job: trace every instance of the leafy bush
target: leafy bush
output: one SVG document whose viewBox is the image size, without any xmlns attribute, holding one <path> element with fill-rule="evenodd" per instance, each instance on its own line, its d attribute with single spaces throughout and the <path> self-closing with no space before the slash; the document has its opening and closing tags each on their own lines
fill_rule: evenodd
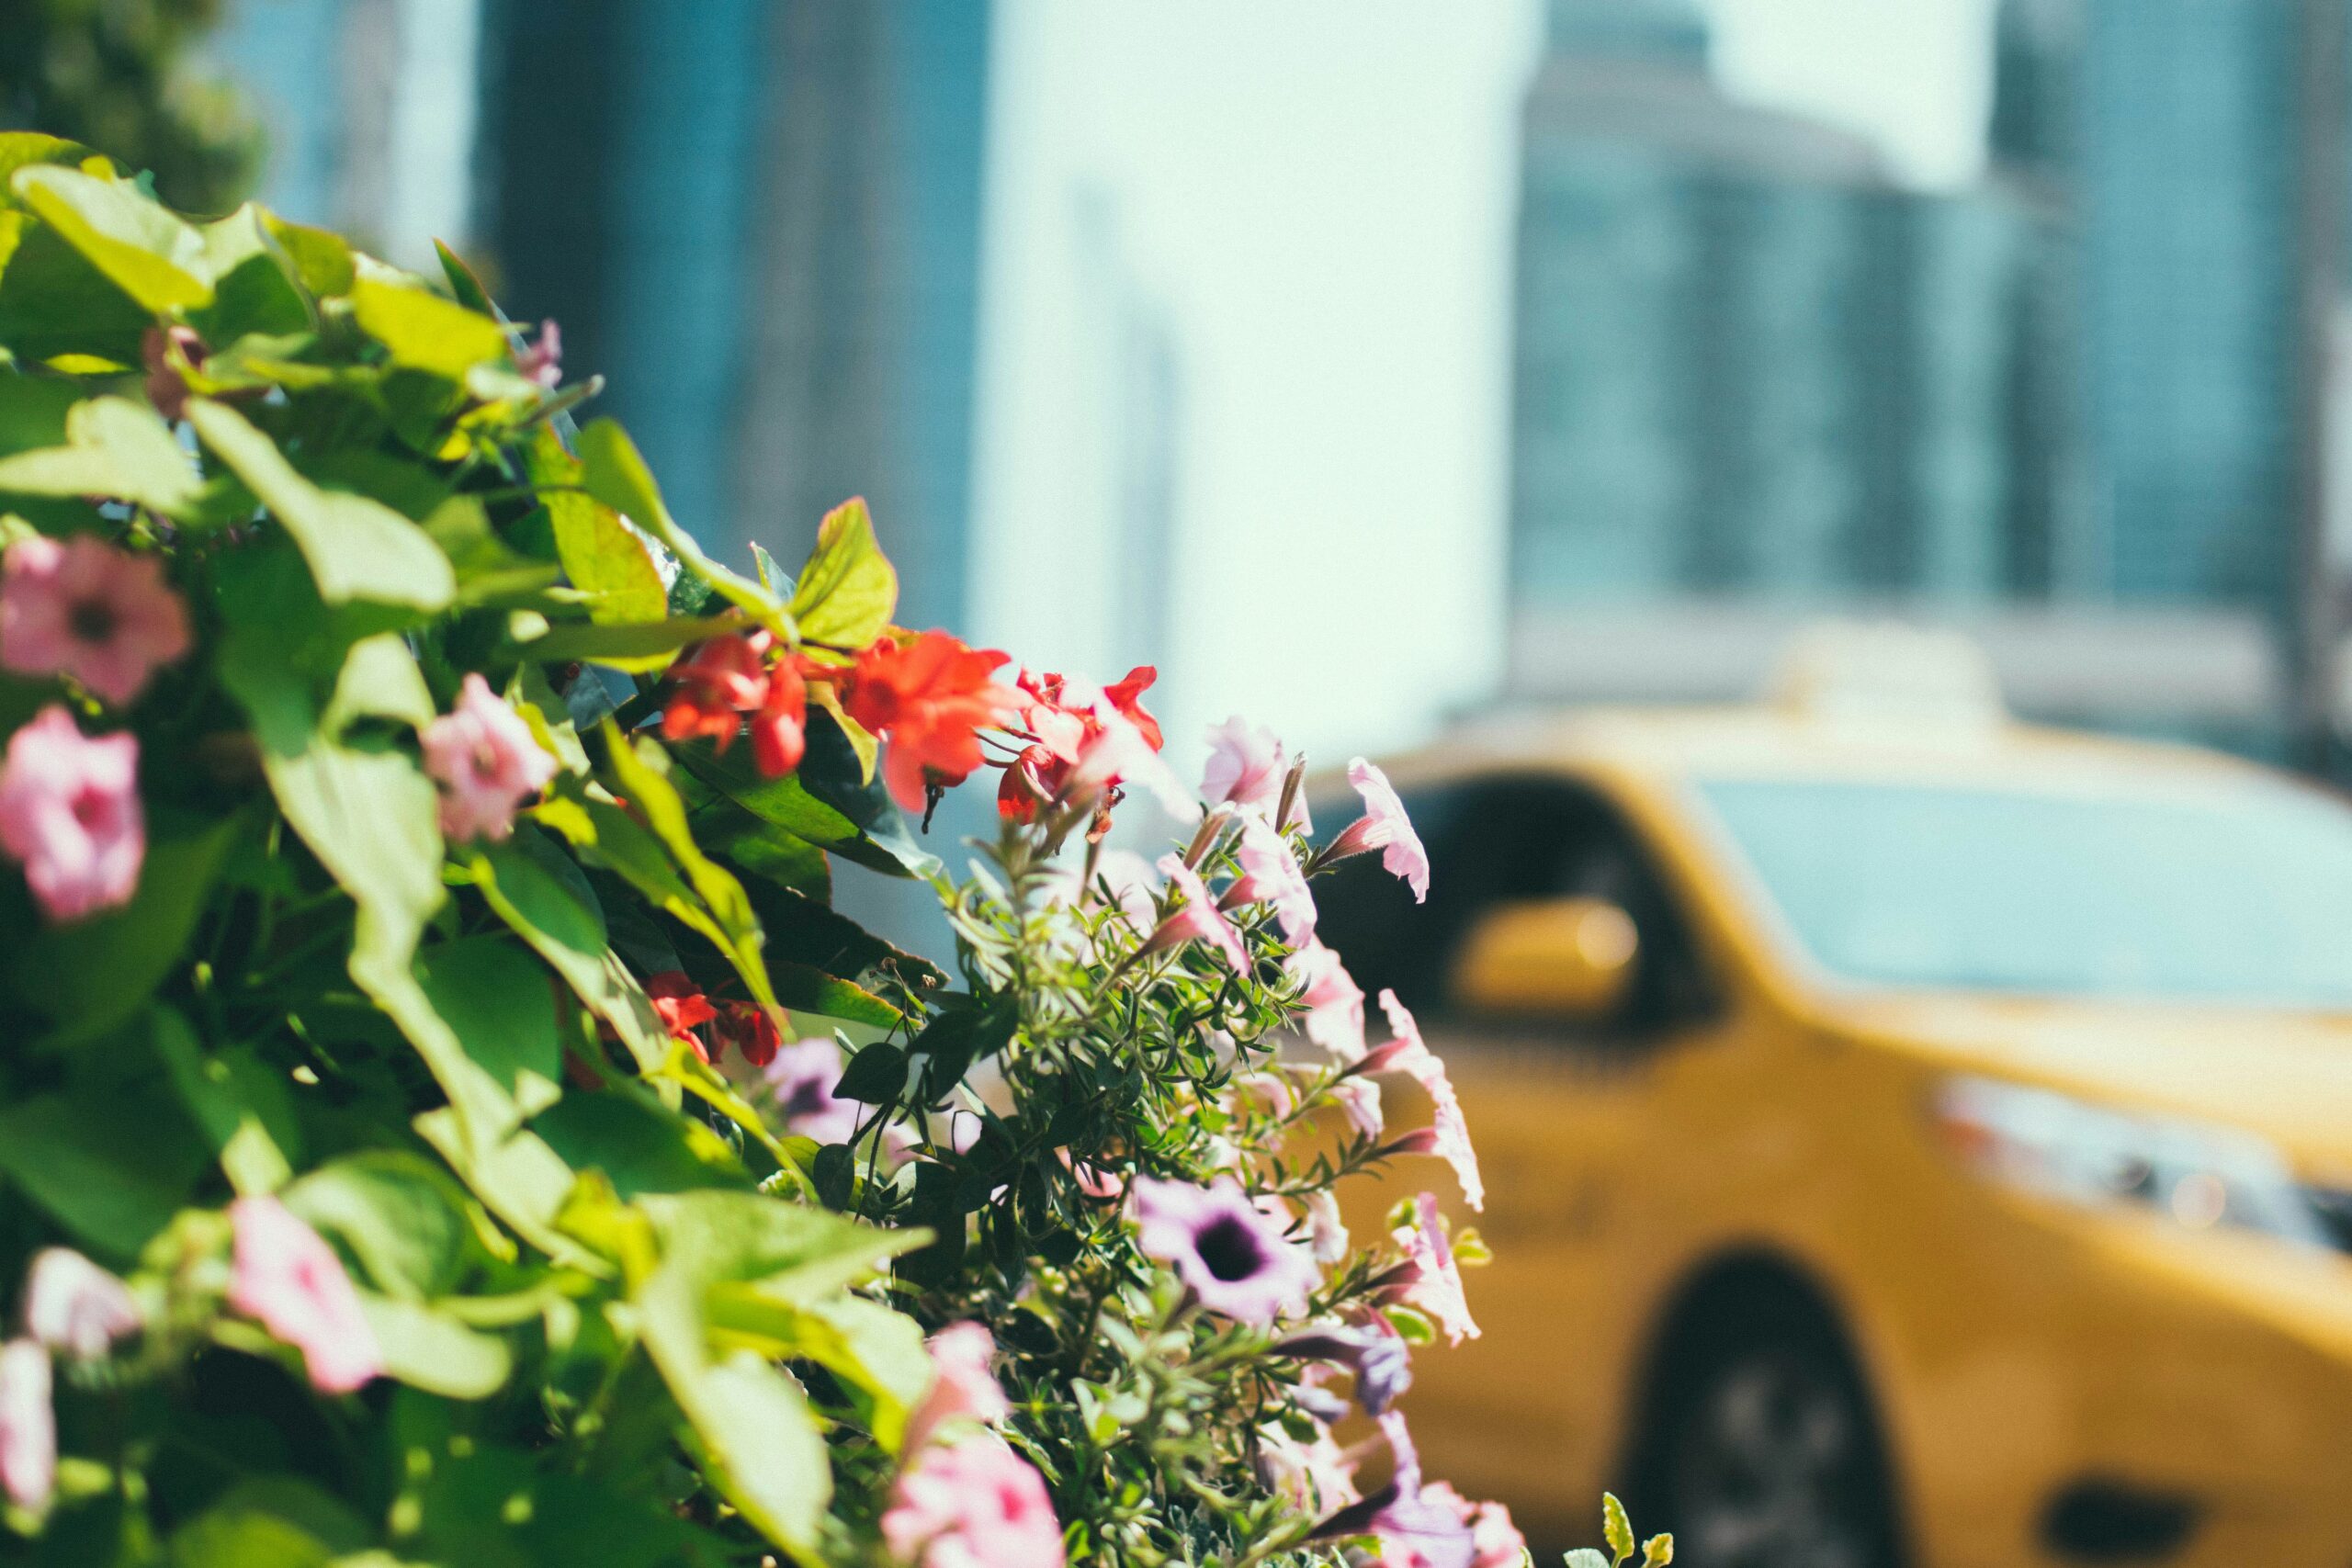
<svg viewBox="0 0 2352 1568">
<path fill-rule="evenodd" d="M 1307 836 L 1301 767 L 1263 732 L 1226 726 L 1200 792 L 1169 774 L 1141 671 L 1100 689 L 891 624 L 897 582 L 858 502 L 834 511 L 796 580 L 761 553 L 740 573 L 703 555 L 616 423 L 571 431 L 554 333 L 510 330 L 452 257 L 439 288 L 254 208 L 193 228 L 71 143 L 0 137 L 0 1271 L 20 1332 L 0 1350 L 0 1558 L 58 1564 L 267 1565 L 806 1563 L 1329 1562 L 1364 1549 L 1396 1567 L 1520 1562 L 1508 1515 L 1423 1480 L 1399 1412 L 1411 1345 L 1475 1334 L 1457 1267 L 1482 1255 L 1425 1194 L 1351 1247 L 1332 1189 L 1399 1156 L 1442 1156 L 1478 1203 L 1476 1165 L 1442 1065 L 1386 995 L 1387 1039 L 1367 1043 L 1363 995 L 1315 937 L 1309 876 L 1363 852 L 1425 888 L 1419 843 L 1376 768 L 1351 769 L 1365 814 L 1317 849 Z M 958 984 L 829 908 L 833 858 L 931 882 L 956 937 Z M 956 883 L 900 818 L 983 768 L 997 770 L 1001 833 Z M 1182 846 L 1153 865 L 1103 843 L 1114 810 L 1140 790 L 1180 822 Z M 1364 1491 L 1331 1428 L 1354 1407 L 1395 1474 Z M 1436 1107 L 1432 1127 L 1387 1129 L 1379 1075 L 1413 1077 Z"/>
</svg>

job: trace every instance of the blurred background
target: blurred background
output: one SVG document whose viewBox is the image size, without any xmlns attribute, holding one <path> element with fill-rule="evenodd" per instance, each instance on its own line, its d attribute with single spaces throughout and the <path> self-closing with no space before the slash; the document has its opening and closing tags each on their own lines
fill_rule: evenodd
<svg viewBox="0 0 2352 1568">
<path fill-rule="evenodd" d="M 413 265 L 444 236 L 480 266 L 514 316 L 560 320 L 572 373 L 599 372 L 690 524 L 719 545 L 756 537 L 789 559 L 832 502 L 866 492 L 908 581 L 907 615 L 1102 677 L 1155 661 L 1182 764 L 1237 704 L 1323 757 L 1411 742 L 1453 713 L 1511 701 L 1744 695 L 1790 630 L 1821 614 L 1899 615 L 1973 632 L 2028 715 L 2170 734 L 2326 766 L 2338 724 L 2351 437 L 2339 392 L 2349 328 L 2343 8 L 2331 0 L 1509 0 L 1485 5 L 998 0 L 7 0 L 5 118 L 31 124 L 67 102 L 95 142 L 202 148 L 149 163 L 168 197 L 223 208 L 246 188 L 290 217 L 345 227 Z M 118 96 L 189 133 L 158 140 L 101 85 L 128 73 Z"/>
</svg>

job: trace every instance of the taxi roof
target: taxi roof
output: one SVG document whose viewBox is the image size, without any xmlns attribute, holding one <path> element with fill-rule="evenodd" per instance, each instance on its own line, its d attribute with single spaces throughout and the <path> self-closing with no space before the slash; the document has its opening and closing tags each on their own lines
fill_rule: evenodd
<svg viewBox="0 0 2352 1568">
<path fill-rule="evenodd" d="M 1983 784 L 1999 787 L 2129 791 L 2278 779 L 2279 774 L 2222 753 L 2183 744 L 2124 739 L 2023 723 L 1995 713 L 1965 718 L 1836 714 L 1759 701 L 1723 706 L 1616 707 L 1505 711 L 1468 720 L 1432 743 L 1383 763 L 1404 788 L 1507 773 L 1614 773 L 1665 783 L 1693 777 L 1801 777 Z"/>
</svg>

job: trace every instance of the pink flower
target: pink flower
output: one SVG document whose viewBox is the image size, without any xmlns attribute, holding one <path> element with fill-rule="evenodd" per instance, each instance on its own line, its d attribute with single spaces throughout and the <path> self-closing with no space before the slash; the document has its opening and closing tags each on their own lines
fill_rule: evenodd
<svg viewBox="0 0 2352 1568">
<path fill-rule="evenodd" d="M 500 841 L 508 836 L 516 807 L 545 786 L 556 771 L 556 760 L 538 745 L 527 724 L 475 673 L 467 674 L 454 711 L 430 722 L 421 735 L 426 772 L 442 784 L 441 824 L 445 836 L 458 842 L 482 837 Z"/>
<path fill-rule="evenodd" d="M 1380 1568 L 1476 1568 L 1475 1534 L 1451 1489 L 1423 1485 L 1420 1464 L 1401 1412 L 1392 1410 L 1377 1418 L 1395 1457 L 1393 1478 L 1376 1492 L 1324 1520 L 1314 1533 L 1318 1539 L 1369 1534 L 1378 1538 Z"/>
<path fill-rule="evenodd" d="M 1254 817 L 1244 818 L 1237 856 L 1243 874 L 1227 889 L 1219 906 L 1227 909 L 1260 901 L 1272 906 L 1286 940 L 1295 947 L 1312 939 L 1318 915 L 1309 887 L 1286 839 Z"/>
<path fill-rule="evenodd" d="M 1465 1120 L 1442 1061 L 1428 1048 L 1412 1015 L 1388 988 L 1378 998 L 1400 1050 L 1381 1052 L 1385 1068 L 1408 1073 L 1430 1097 L 1432 1103 L 1433 1152 L 1447 1160 L 1461 1185 L 1465 1199 L 1473 1209 L 1483 1212 L 1483 1184 Z"/>
<path fill-rule="evenodd" d="M 1304 1201 L 1311 1253 L 1316 1262 L 1326 1267 L 1334 1267 L 1348 1256 L 1350 1237 L 1334 1194 L 1324 1190 L 1309 1193 Z"/>
<path fill-rule="evenodd" d="M 1467 1568 L 1518 1568 L 1526 1559 L 1527 1548 L 1523 1536 L 1514 1526 L 1507 1506 L 1498 1502 L 1471 1503 L 1446 1482 L 1427 1483 L 1420 1494 L 1425 1500 L 1453 1509 L 1471 1531 L 1472 1554 Z"/>
<path fill-rule="evenodd" d="M 1342 831 L 1330 846 L 1328 856 L 1334 861 L 1380 849 L 1384 868 L 1409 884 L 1419 903 L 1427 897 L 1430 868 L 1426 851 L 1409 820 L 1406 808 L 1382 771 L 1363 758 L 1353 759 L 1347 776 L 1366 803 L 1366 814 Z"/>
<path fill-rule="evenodd" d="M 925 1448 L 901 1474 L 879 1525 L 886 1543 L 894 1556 L 919 1568 L 1061 1568 L 1066 1560 L 1060 1529 L 1045 1483 L 1035 1469 L 993 1435 L 973 1436 L 951 1446 Z"/>
<path fill-rule="evenodd" d="M 48 1348 L 86 1361 L 105 1356 L 116 1341 L 141 1330 L 142 1314 L 122 1280 L 71 1249 L 50 1247 L 36 1255 L 28 1274 L 23 1306 L 27 1335 Z"/>
<path fill-rule="evenodd" d="M 548 391 L 554 391 L 561 382 L 561 337 L 557 322 L 550 319 L 542 321 L 537 342 L 514 354 L 516 369 L 523 377 Z"/>
<path fill-rule="evenodd" d="M 1352 1126 L 1364 1136 L 1377 1138 L 1385 1129 L 1385 1114 L 1378 1085 L 1367 1077 L 1353 1076 L 1342 1078 L 1331 1087 L 1330 1093 Z"/>
<path fill-rule="evenodd" d="M 1138 1244 L 1143 1253 L 1168 1262 L 1205 1309 L 1239 1321 L 1262 1325 L 1302 1311 L 1318 1279 L 1312 1262 L 1285 1238 L 1283 1225 L 1264 1213 L 1230 1177 L 1220 1177 L 1206 1189 L 1177 1181 L 1138 1176 L 1134 1183 Z"/>
<path fill-rule="evenodd" d="M 992 1426 L 1001 1423 L 1011 1411 L 1008 1400 L 989 1368 L 996 1348 L 986 1326 L 968 1321 L 950 1325 L 930 1337 L 928 1341 L 935 1379 L 926 1396 L 909 1419 L 904 1448 L 910 1453 L 952 1421 L 978 1422 Z"/>
<path fill-rule="evenodd" d="M 1302 1025 L 1308 1037 L 1340 1060 L 1351 1063 L 1363 1055 L 1363 995 L 1335 952 L 1315 941 L 1292 954 L 1284 968 L 1292 981 L 1302 986 L 1300 1002 L 1307 1010 Z"/>
<path fill-rule="evenodd" d="M 302 1352 L 312 1386 L 324 1393 L 340 1393 L 356 1390 L 383 1371 L 380 1351 L 354 1287 L 331 1246 L 274 1197 L 257 1196 L 239 1199 L 229 1207 L 233 1237 L 232 1276 L 226 1300 L 232 1309 L 261 1323 L 275 1337 Z"/>
<path fill-rule="evenodd" d="M 765 1077 L 788 1134 L 810 1137 L 820 1144 L 848 1143 L 855 1134 L 862 1111 L 861 1102 L 837 1097 L 834 1092 L 844 1069 L 840 1046 L 832 1038 L 820 1036 L 782 1046 L 765 1068 Z"/>
<path fill-rule="evenodd" d="M 0 847 L 23 863 L 28 884 L 50 919 L 65 922 L 130 900 L 137 885 L 145 848 L 143 809 L 136 789 L 139 745 L 129 733 L 85 738 L 63 705 L 51 703 L 11 737 L 0 773 Z"/>
<path fill-rule="evenodd" d="M 1211 942 L 1238 974 L 1250 974 L 1250 961 L 1237 931 L 1216 907 L 1199 874 L 1173 853 L 1161 857 L 1158 868 L 1182 894 L 1185 902 L 1164 919 L 1141 948 L 1143 953 L 1156 953 L 1193 939 Z"/>
<path fill-rule="evenodd" d="M 1406 1260 L 1392 1271 L 1394 1298 L 1428 1314 L 1455 1345 L 1465 1337 L 1479 1337 L 1480 1331 L 1470 1316 L 1461 1277 L 1433 1195 L 1423 1191 L 1416 1200 L 1416 1224 L 1394 1230 L 1393 1237 L 1406 1251 Z"/>
<path fill-rule="evenodd" d="M 1271 729 L 1250 728 L 1238 714 L 1206 733 L 1212 752 L 1203 773 L 1202 796 L 1213 806 L 1221 803 L 1263 807 L 1269 815 L 1278 802 L 1288 763 L 1283 747 Z"/>
<path fill-rule="evenodd" d="M 56 1435 L 51 1404 L 51 1367 L 47 1352 L 30 1339 L 18 1339 L 0 1346 L 0 1489 L 17 1507 L 37 1514 L 46 1506 L 54 1486 L 57 1461 Z"/>
<path fill-rule="evenodd" d="M 1300 1511 L 1335 1510 L 1356 1501 L 1360 1495 L 1353 1482 L 1354 1465 L 1327 1430 L 1318 1430 L 1312 1441 L 1301 1442 L 1278 1427 L 1271 1425 L 1260 1430 L 1257 1467 L 1261 1483 Z"/>
<path fill-rule="evenodd" d="M 109 703 L 122 706 L 139 695 L 155 669 L 181 658 L 188 649 L 189 632 L 182 602 L 164 582 L 159 558 L 119 550 L 89 535 L 76 535 L 62 542 L 43 536 L 22 539 L 7 550 L 0 574 L 0 665 L 25 674 L 67 674 Z"/>
</svg>

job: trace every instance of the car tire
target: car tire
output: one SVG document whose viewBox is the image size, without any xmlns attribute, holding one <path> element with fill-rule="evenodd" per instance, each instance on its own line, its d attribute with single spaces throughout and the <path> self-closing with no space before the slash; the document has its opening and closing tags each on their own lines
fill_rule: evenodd
<svg viewBox="0 0 2352 1568">
<path fill-rule="evenodd" d="M 1677 1568 L 1901 1568 L 1903 1559 L 1892 1475 L 1868 1391 L 1839 1334 L 1813 1303 L 1773 1291 L 1731 1303 L 1671 1337 L 1660 1360 L 1634 1461 L 1632 1485 L 1639 1528 L 1673 1533 Z"/>
</svg>

